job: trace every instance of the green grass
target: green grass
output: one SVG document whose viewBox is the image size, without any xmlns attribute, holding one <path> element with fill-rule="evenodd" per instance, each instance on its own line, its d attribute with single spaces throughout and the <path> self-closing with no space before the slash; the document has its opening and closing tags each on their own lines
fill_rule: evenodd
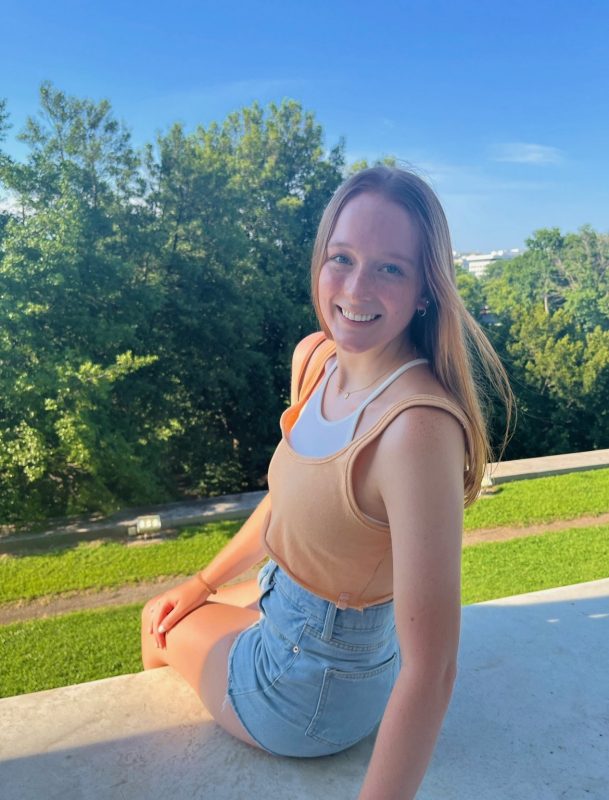
<svg viewBox="0 0 609 800">
<path fill-rule="evenodd" d="M 199 529 L 188 529 L 175 539 L 147 546 L 126 547 L 119 543 L 92 544 L 82 543 L 75 547 L 58 549 L 50 553 L 0 559 L 0 603 L 20 599 L 28 599 L 65 592 L 118 586 L 166 577 L 185 575 L 189 576 L 201 569 L 221 550 L 240 527 L 240 521 L 210 523 Z"/>
<path fill-rule="evenodd" d="M 143 604 L 107 609 L 73 613 L 58 617 L 13 624 L 0 628 L 0 697 L 4 697 L 90 681 L 143 670 L 140 653 L 140 615 Z"/>
<path fill-rule="evenodd" d="M 573 519 L 586 515 L 597 515 L 609 512 L 609 469 L 600 469 L 498 484 L 497 494 L 479 500 L 465 512 L 465 530 L 504 526 L 526 527 L 531 524 Z"/>
<path fill-rule="evenodd" d="M 140 614 L 143 604 L 76 613 L 59 617 L 9 625 L 0 628 L 0 696 L 9 696 L 141 671 L 142 667 L 140 655 Z M 603 578 L 609 576 L 609 524 L 468 547 L 463 551 L 463 603 L 467 604 L 517 594 Z"/>
<path fill-rule="evenodd" d="M 499 542 L 492 542 L 469 546 L 463 550 L 462 603 L 467 604 L 549 588 L 567 585 L 609 577 L 609 524 L 531 536 Z"/>
</svg>

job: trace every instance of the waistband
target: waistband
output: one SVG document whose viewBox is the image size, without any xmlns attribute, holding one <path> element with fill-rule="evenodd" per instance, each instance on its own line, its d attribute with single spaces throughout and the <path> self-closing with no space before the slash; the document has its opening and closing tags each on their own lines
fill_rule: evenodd
<svg viewBox="0 0 609 800">
<path fill-rule="evenodd" d="M 362 611 L 352 608 L 341 609 L 334 603 L 312 593 L 297 583 L 273 560 L 269 559 L 262 569 L 261 591 L 264 591 L 274 582 L 280 590 L 290 601 L 313 619 L 317 620 L 322 628 L 327 628 L 329 623 L 334 628 L 341 628 L 345 630 L 373 630 L 394 626 L 394 606 L 393 599 L 384 603 L 366 607 Z"/>
</svg>

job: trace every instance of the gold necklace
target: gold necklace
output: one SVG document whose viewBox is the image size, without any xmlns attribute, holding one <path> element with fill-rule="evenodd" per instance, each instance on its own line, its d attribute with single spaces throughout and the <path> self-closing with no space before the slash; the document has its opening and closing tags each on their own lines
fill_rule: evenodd
<svg viewBox="0 0 609 800">
<path fill-rule="evenodd" d="M 365 386 L 360 388 L 356 390 L 345 391 L 344 387 L 338 386 L 339 392 L 344 393 L 344 399 L 348 399 L 351 394 L 360 392 L 368 388 L 374 384 L 378 380 L 389 372 L 391 368 L 380 375 L 375 378 L 375 379 Z"/>
<path fill-rule="evenodd" d="M 343 399 L 348 399 L 351 394 L 356 393 L 363 391 L 371 386 L 382 377 L 388 373 L 392 369 L 390 368 L 377 377 L 367 385 L 356 390 L 345 391 L 344 388 L 339 385 L 338 388 L 340 393 L 344 392 Z M 414 357 L 416 360 L 417 354 L 416 349 L 415 347 Z"/>
</svg>

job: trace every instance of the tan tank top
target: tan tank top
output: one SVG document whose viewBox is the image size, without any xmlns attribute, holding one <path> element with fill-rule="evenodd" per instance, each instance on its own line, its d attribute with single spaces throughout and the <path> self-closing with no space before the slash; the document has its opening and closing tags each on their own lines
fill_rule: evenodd
<svg viewBox="0 0 609 800">
<path fill-rule="evenodd" d="M 351 607 L 360 610 L 368 606 L 388 601 L 393 598 L 393 584 L 391 538 L 388 524 L 367 516 L 358 506 L 353 491 L 353 467 L 357 456 L 366 445 L 373 441 L 399 413 L 412 406 L 432 406 L 443 409 L 454 415 L 464 428 L 467 449 L 471 451 L 469 425 L 463 412 L 452 402 L 438 396 L 426 394 L 414 395 L 395 404 L 367 431 L 333 454 L 323 457 L 309 457 L 298 454 L 289 444 L 288 436 L 301 408 L 315 386 L 283 413 L 280 422 L 282 438 L 270 462 L 268 477 L 271 507 L 261 531 L 262 542 L 265 550 L 294 581 L 315 594 L 333 602 L 341 609 Z"/>
</svg>

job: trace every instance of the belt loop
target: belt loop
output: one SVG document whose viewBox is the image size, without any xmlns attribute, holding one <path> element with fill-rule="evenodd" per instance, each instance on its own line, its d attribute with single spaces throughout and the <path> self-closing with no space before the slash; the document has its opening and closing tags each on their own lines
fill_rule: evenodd
<svg viewBox="0 0 609 800">
<path fill-rule="evenodd" d="M 328 607 L 326 613 L 322 635 L 322 641 L 329 641 L 332 635 L 334 622 L 336 616 L 337 606 L 328 600 Z"/>
</svg>

